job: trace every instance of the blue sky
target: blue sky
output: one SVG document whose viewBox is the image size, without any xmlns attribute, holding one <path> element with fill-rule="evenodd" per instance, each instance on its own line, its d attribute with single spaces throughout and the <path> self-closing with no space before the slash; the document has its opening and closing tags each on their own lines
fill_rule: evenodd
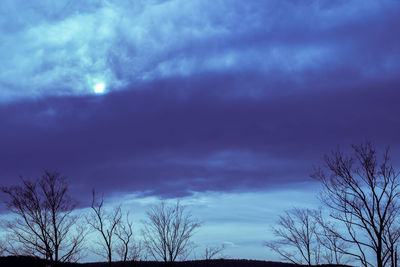
<svg viewBox="0 0 400 267">
<path fill-rule="evenodd" d="M 171 199 L 182 198 L 195 208 L 206 198 L 209 212 L 199 210 L 198 215 L 206 218 L 203 232 L 197 237 L 200 243 L 208 236 L 225 229 L 228 223 L 242 229 L 266 229 L 263 233 L 247 235 L 233 229 L 230 239 L 220 236 L 216 242 L 244 242 L 240 248 L 231 247 L 226 254 L 231 257 L 269 259 L 270 255 L 261 245 L 269 236 L 269 228 L 280 212 L 303 199 L 305 206 L 316 205 L 317 184 L 308 177 L 314 166 L 321 164 L 323 155 L 338 146 L 347 147 L 351 144 L 371 140 L 380 148 L 391 144 L 394 160 L 399 156 L 399 135 L 400 35 L 395 33 L 399 26 L 400 0 L 323 1 L 297 0 L 244 1 L 240 0 L 138 0 L 132 1 L 2 0 L 0 7 L 0 159 L 0 178 L 3 185 L 15 184 L 18 176 L 36 177 L 45 169 L 55 169 L 70 177 L 72 194 L 80 201 L 83 208 L 88 204 L 93 185 L 115 201 L 129 196 L 134 199 Z M 226 209 L 244 213 L 245 223 L 236 216 L 219 218 L 218 205 L 223 197 L 241 203 L 240 208 L 225 202 Z M 242 241 L 244 236 L 252 236 L 251 240 Z"/>
</svg>

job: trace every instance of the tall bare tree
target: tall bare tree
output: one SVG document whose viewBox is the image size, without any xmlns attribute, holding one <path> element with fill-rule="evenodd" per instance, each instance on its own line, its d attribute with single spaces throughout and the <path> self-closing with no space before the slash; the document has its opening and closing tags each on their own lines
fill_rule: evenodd
<svg viewBox="0 0 400 267">
<path fill-rule="evenodd" d="M 315 219 L 316 212 L 312 210 L 296 208 L 285 212 L 285 214 L 280 216 L 278 222 L 278 226 L 273 229 L 274 235 L 279 239 L 274 241 L 268 242 L 265 245 L 273 251 L 280 255 L 283 259 L 291 262 L 295 264 L 301 264 L 305 263 L 310 266 L 313 265 L 317 265 L 320 263 L 321 247 L 317 237 L 317 230 L 318 224 Z"/>
<path fill-rule="evenodd" d="M 117 226 L 115 233 L 118 239 L 118 242 L 116 246 L 116 251 L 120 258 L 121 266 L 125 266 L 127 261 L 133 262 L 137 261 L 143 257 L 143 247 L 142 242 L 135 240 L 133 225 L 133 221 L 129 217 L 128 211 Z"/>
<path fill-rule="evenodd" d="M 399 221 L 399 172 L 393 168 L 389 155 L 389 147 L 384 152 L 382 158 L 378 161 L 377 154 L 370 142 L 359 145 L 353 145 L 352 153 L 344 153 L 338 150 L 325 157 L 326 166 L 316 170 L 312 177 L 322 182 L 324 188 L 321 196 L 322 200 L 331 211 L 330 217 L 340 224 L 344 232 L 334 231 L 336 237 L 349 244 L 354 248 L 343 252 L 359 260 L 362 266 L 397 266 L 397 246 L 399 239 L 399 231 L 398 227 Z M 371 256 L 376 259 L 371 263 Z"/>
<path fill-rule="evenodd" d="M 90 226 L 101 236 L 100 240 L 97 242 L 100 248 L 100 249 L 93 251 L 98 255 L 106 258 L 110 267 L 112 266 L 113 254 L 114 248 L 115 250 L 114 244 L 116 235 L 116 231 L 120 223 L 121 223 L 122 215 L 121 207 L 119 206 L 111 212 L 104 211 L 104 200 L 103 195 L 100 200 L 96 200 L 96 194 L 93 188 L 92 195 L 92 205 L 91 203 L 92 214 L 87 217 L 87 221 Z"/>
<path fill-rule="evenodd" d="M 116 247 L 117 254 L 119 255 L 122 263 L 122 266 L 124 266 L 129 257 L 130 247 L 132 245 L 133 239 L 133 223 L 129 218 L 129 213 L 127 213 L 126 216 L 124 223 L 121 218 L 121 222 L 117 225 L 115 233 L 119 241 L 119 243 Z"/>
<path fill-rule="evenodd" d="M 68 184 L 65 177 L 57 172 L 45 171 L 42 177 L 33 182 L 27 180 L 21 177 L 22 185 L 18 185 L 9 187 L 2 187 L 1 189 L 8 197 L 6 203 L 9 210 L 15 215 L 15 219 L 10 220 L 7 224 L 8 236 L 8 252 L 15 254 L 33 255 L 43 257 L 48 260 L 52 266 L 56 266 L 61 262 L 75 261 L 79 259 L 79 255 L 85 235 L 85 229 L 78 221 L 79 217 L 72 214 L 76 206 L 76 202 L 71 199 L 68 193 Z"/>
<path fill-rule="evenodd" d="M 177 258 L 186 258 L 192 250 L 194 245 L 191 239 L 196 229 L 200 227 L 201 223 L 197 219 L 193 218 L 190 212 L 178 202 L 174 205 L 168 205 L 163 202 L 161 204 L 153 206 L 147 211 L 147 219 L 144 223 L 143 235 L 146 248 L 150 254 L 154 259 L 161 259 L 172 267 Z"/>
</svg>

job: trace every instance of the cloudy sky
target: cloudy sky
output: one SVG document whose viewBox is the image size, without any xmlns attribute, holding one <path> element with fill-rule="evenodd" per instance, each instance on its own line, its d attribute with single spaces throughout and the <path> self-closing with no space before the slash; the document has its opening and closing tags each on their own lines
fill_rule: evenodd
<svg viewBox="0 0 400 267">
<path fill-rule="evenodd" d="M 1 0 L 0 9 L 0 181 L 6 186 L 18 183 L 18 176 L 38 177 L 44 169 L 57 170 L 68 176 L 71 182 L 71 192 L 85 207 L 89 202 L 91 188 L 95 187 L 116 203 L 121 200 L 134 202 L 139 214 L 149 203 L 159 199 L 184 199 L 206 223 L 197 238 L 201 242 L 230 244 L 226 255 L 235 258 L 269 259 L 273 256 L 261 245 L 270 236 L 269 229 L 279 212 L 296 204 L 315 205 L 318 185 L 308 177 L 314 166 L 319 165 L 324 154 L 339 146 L 346 147 L 371 139 L 379 148 L 390 144 L 394 160 L 400 160 L 400 74 L 400 35 L 396 33 L 400 27 L 400 1 L 396 0 L 314 0 L 84 0 Z"/>
</svg>

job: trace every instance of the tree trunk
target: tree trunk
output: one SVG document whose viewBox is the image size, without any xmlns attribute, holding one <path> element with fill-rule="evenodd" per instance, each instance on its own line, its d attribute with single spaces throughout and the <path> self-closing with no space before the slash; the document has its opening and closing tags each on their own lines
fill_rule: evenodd
<svg viewBox="0 0 400 267">
<path fill-rule="evenodd" d="M 381 255 L 382 254 L 381 252 L 381 248 L 378 248 L 376 253 L 377 259 L 377 267 L 383 267 L 383 263 Z"/>
</svg>

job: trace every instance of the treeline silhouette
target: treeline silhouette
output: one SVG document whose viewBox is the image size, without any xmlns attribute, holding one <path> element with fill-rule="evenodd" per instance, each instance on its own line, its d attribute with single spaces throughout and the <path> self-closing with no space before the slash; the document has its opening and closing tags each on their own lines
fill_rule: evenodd
<svg viewBox="0 0 400 267">
<path fill-rule="evenodd" d="M 97 234 L 97 238 L 86 241 L 91 242 L 89 251 L 105 259 L 107 263 L 84 264 L 90 266 L 154 266 L 159 263 L 148 260 L 160 261 L 169 266 L 261 266 L 292 266 L 287 264 L 256 261 L 224 260 L 212 260 L 221 257 L 225 246 L 206 247 L 200 261 L 184 261 L 192 252 L 195 246 L 192 240 L 193 235 L 202 224 L 200 220 L 194 218 L 189 210 L 178 201 L 174 205 L 161 202 L 152 206 L 147 210 L 143 228 L 139 236 L 134 235 L 134 225 L 130 215 L 119 206 L 111 210 L 106 210 L 103 196 L 98 196 L 93 188 L 91 205 L 88 214 L 76 213 L 77 203 L 70 197 L 66 178 L 57 172 L 45 171 L 42 177 L 34 181 L 21 178 L 22 184 L 0 189 L 8 196 L 6 203 L 8 210 L 14 215 L 5 225 L 6 238 L 1 244 L 0 251 L 8 255 L 24 255 L 35 256 L 45 261 L 34 258 L 2 258 L 1 261 L 32 261 L 31 265 L 45 263 L 53 267 L 78 262 L 81 258 L 85 240 L 89 232 Z M 321 183 L 322 189 L 319 197 L 324 207 L 317 210 L 297 207 L 283 212 L 272 231 L 276 239 L 265 242 L 266 247 L 281 257 L 284 261 L 297 265 L 308 265 L 333 264 L 341 266 L 355 263 L 364 267 L 397 267 L 400 232 L 400 192 L 399 171 L 395 169 L 391 161 L 388 147 L 380 157 L 370 142 L 359 145 L 353 145 L 350 152 L 343 152 L 338 149 L 325 156 L 323 166 L 316 168 L 311 177 Z"/>
</svg>

